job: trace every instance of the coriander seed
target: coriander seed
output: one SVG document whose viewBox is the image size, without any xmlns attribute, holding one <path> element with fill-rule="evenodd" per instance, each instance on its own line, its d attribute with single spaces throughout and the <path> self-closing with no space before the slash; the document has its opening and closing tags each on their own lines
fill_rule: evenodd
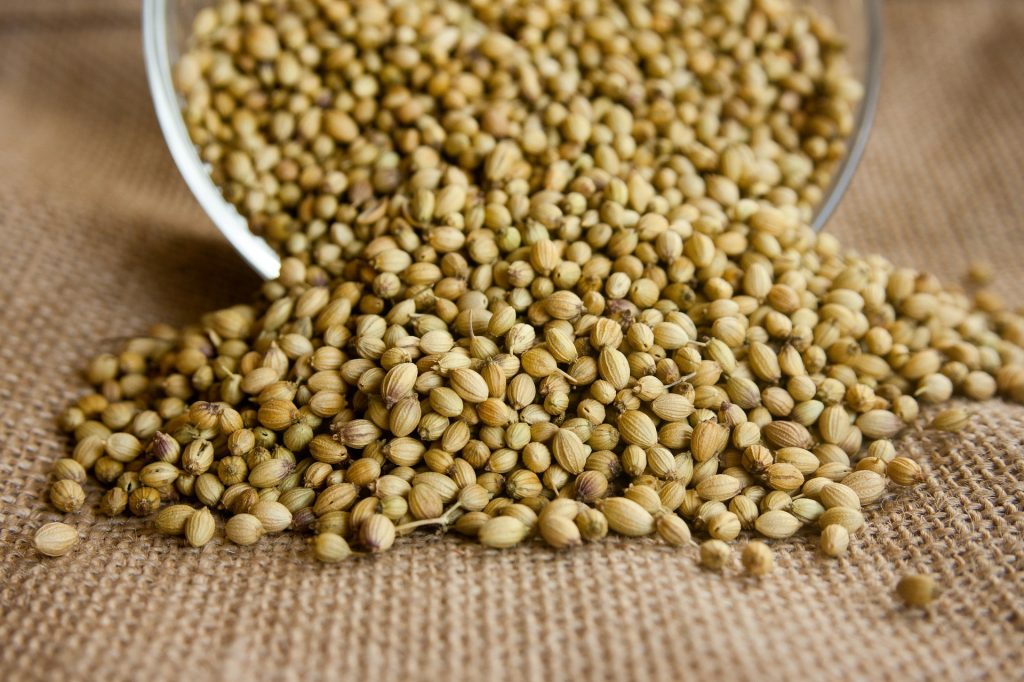
<svg viewBox="0 0 1024 682">
<path fill-rule="evenodd" d="M 902 577 L 897 584 L 896 591 L 897 595 L 906 606 L 914 608 L 923 608 L 928 606 L 934 599 L 936 595 L 936 585 L 934 579 L 927 575 L 921 574 L 910 574 Z"/>
<path fill-rule="evenodd" d="M 68 525 L 57 522 L 53 522 L 44 525 L 37 530 L 34 536 L 34 546 L 39 553 L 49 557 L 58 557 L 67 554 L 78 543 L 79 537 L 76 529 Z"/>
</svg>

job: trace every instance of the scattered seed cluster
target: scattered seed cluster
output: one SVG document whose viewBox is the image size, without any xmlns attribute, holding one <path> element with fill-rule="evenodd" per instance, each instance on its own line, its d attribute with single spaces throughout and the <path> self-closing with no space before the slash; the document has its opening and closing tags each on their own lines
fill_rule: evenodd
<svg viewBox="0 0 1024 682">
<path fill-rule="evenodd" d="M 814 234 L 806 222 L 843 150 L 859 89 L 848 76 L 829 22 L 785 1 L 311 2 L 227 2 L 198 14 L 194 47 L 177 70 L 193 137 L 227 196 L 284 255 L 279 278 L 263 285 L 257 302 L 211 313 L 182 330 L 161 326 L 90 362 L 86 375 L 97 390 L 66 410 L 60 423 L 77 441 L 72 456 L 55 464 L 51 502 L 69 514 L 82 507 L 87 472 L 108 488 L 98 505 L 104 514 L 152 516 L 157 529 L 200 547 L 216 535 L 215 510 L 230 513 L 223 534 L 241 546 L 289 528 L 313 532 L 313 553 L 324 562 L 341 561 L 356 551 L 381 552 L 418 527 L 442 528 L 503 549 L 537 537 L 556 549 L 599 540 L 609 532 L 689 546 L 699 531 L 701 564 L 720 571 L 743 531 L 776 541 L 819 527 L 823 554 L 840 557 L 864 524 L 862 509 L 884 496 L 888 486 L 920 483 L 925 472 L 889 440 L 918 421 L 919 407 L 954 397 L 1024 399 L 1024 320 L 991 295 L 974 300 L 927 275 L 841 249 L 833 236 Z M 750 540 L 740 555 L 745 571 L 763 577 L 775 564 L 767 544 Z M 961 407 L 947 407 L 930 426 L 954 432 L 970 419 Z M 78 537 L 51 527 L 39 549 L 66 552 Z"/>
</svg>

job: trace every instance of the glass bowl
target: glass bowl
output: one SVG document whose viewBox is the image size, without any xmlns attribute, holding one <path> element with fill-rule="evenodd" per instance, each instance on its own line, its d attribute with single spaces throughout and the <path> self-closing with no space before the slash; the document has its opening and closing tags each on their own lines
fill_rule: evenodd
<svg viewBox="0 0 1024 682">
<path fill-rule="evenodd" d="M 173 86 L 172 67 L 186 46 L 193 19 L 201 8 L 213 4 L 214 0 L 144 0 L 142 6 L 143 47 L 149 85 L 159 123 L 175 163 L 195 197 L 216 226 L 249 264 L 263 277 L 269 279 L 278 275 L 280 257 L 264 240 L 249 231 L 246 221 L 222 195 L 209 176 L 207 168 L 190 140 L 181 112 L 181 101 Z M 878 97 L 881 59 L 881 0 L 806 0 L 832 19 L 847 41 L 849 58 L 854 74 L 864 86 L 864 96 L 858 108 L 854 131 L 848 142 L 848 152 L 835 173 L 813 218 L 812 227 L 818 231 L 824 226 L 848 188 L 869 136 Z"/>
</svg>

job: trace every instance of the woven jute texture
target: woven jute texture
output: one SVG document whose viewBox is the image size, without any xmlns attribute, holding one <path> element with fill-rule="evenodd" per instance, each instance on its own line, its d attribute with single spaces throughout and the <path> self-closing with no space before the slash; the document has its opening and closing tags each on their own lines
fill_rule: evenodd
<svg viewBox="0 0 1024 682">
<path fill-rule="evenodd" d="M 763 583 L 697 569 L 694 551 L 617 538 L 564 555 L 535 546 L 499 554 L 456 539 L 428 536 L 401 542 L 387 555 L 324 567 L 312 560 L 302 538 L 287 534 L 244 549 L 216 540 L 200 552 L 155 534 L 142 520 L 108 520 L 89 511 L 99 494 L 93 487 L 86 510 L 70 519 L 83 536 L 77 550 L 62 559 L 41 560 L 30 545 L 35 528 L 58 517 L 45 501 L 48 467 L 69 445 L 53 424 L 59 408 L 85 388 L 76 371 L 88 356 L 157 321 L 186 322 L 205 310 L 247 298 L 258 282 L 200 211 L 173 166 L 151 111 L 142 65 L 136 1 L 8 0 L 0 4 L 0 680 L 440 680 L 919 679 L 1019 679 L 1024 669 L 1024 499 L 1024 409 L 995 401 L 977 406 L 978 418 L 962 435 L 908 433 L 897 444 L 928 467 L 927 483 L 892 495 L 872 510 L 847 559 L 827 561 L 817 553 L 812 535 L 776 545 L 778 569 Z M 892 0 L 884 6 L 888 41 L 881 109 L 865 161 L 830 230 L 851 246 L 936 272 L 954 282 L 971 256 L 994 261 L 1003 293 L 1020 297 L 1024 236 L 1024 3 L 1008 0 Z M 904 612 L 891 597 L 895 581 L 906 571 L 931 572 L 945 591 L 928 615 Z"/>
</svg>

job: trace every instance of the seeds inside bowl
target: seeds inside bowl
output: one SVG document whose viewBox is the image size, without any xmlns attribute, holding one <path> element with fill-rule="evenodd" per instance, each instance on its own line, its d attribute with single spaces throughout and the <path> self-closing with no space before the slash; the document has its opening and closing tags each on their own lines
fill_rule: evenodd
<svg viewBox="0 0 1024 682">
<path fill-rule="evenodd" d="M 472 3 L 431 0 L 317 3 L 295 0 L 279 3 L 223 2 L 197 13 L 190 48 L 174 70 L 188 131 L 224 195 L 246 217 L 252 230 L 281 252 L 338 273 L 338 261 L 356 256 L 369 240 L 360 226 L 377 223 L 384 202 L 403 204 L 402 219 L 412 226 L 454 227 L 437 238 L 445 249 L 458 249 L 469 230 L 482 220 L 508 252 L 523 243 L 523 213 L 550 230 L 558 228 L 583 184 L 603 186 L 617 178 L 629 187 L 625 211 L 716 222 L 750 198 L 789 208 L 788 218 L 808 221 L 845 150 L 862 88 L 850 75 L 840 38 L 827 19 L 791 2 L 640 2 L 586 1 Z M 552 191 L 558 200 L 535 202 L 534 194 Z M 515 202 L 491 201 L 490 192 L 507 193 Z M 619 228 L 617 217 L 601 216 L 603 222 Z"/>
<path fill-rule="evenodd" d="M 86 375 L 97 390 L 67 409 L 60 424 L 77 439 L 72 459 L 120 495 L 102 503 L 105 513 L 148 515 L 195 547 L 208 543 L 216 528 L 206 508 L 228 512 L 227 539 L 246 546 L 287 527 L 315 533 L 314 555 L 334 563 L 357 551 L 382 552 L 418 528 L 451 530 L 497 548 L 519 546 L 538 536 L 558 550 L 619 535 L 656 536 L 674 547 L 702 535 L 702 562 L 713 569 L 727 564 L 730 541 L 750 532 L 781 542 L 808 528 L 821 530 L 823 552 L 840 556 L 890 484 L 918 484 L 929 475 L 891 440 L 919 421 L 920 402 L 946 403 L 952 395 L 1024 397 L 1024 319 L 993 302 L 982 307 L 928 275 L 847 250 L 806 224 L 849 133 L 859 88 L 846 73 L 839 41 L 825 19 L 799 6 L 778 2 L 372 3 L 224 2 L 197 15 L 193 48 L 177 70 L 192 134 L 228 198 L 285 254 L 278 279 L 263 284 L 254 303 L 213 312 L 181 330 L 162 325 L 91 362 Z M 940 431 L 967 428 L 972 414 L 959 403 L 927 418 Z M 743 557 L 747 571 L 766 575 L 775 562 L 766 545 L 749 543 Z"/>
</svg>

